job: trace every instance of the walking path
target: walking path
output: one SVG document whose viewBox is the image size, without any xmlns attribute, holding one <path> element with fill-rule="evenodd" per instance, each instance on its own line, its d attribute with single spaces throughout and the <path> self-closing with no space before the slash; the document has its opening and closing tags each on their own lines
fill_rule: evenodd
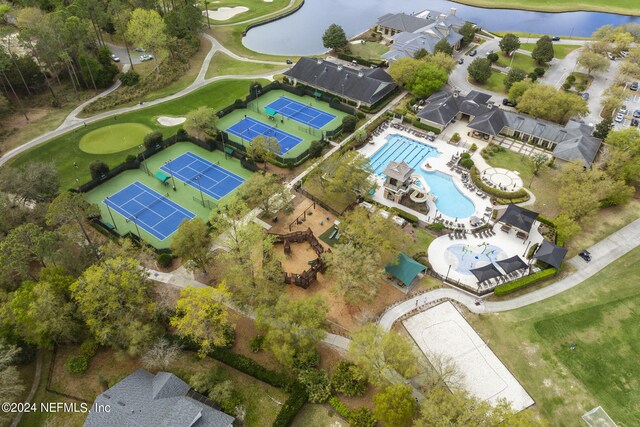
<svg viewBox="0 0 640 427">
<path fill-rule="evenodd" d="M 25 402 L 32 402 L 34 396 L 36 392 L 40 382 L 43 360 L 43 351 L 38 351 L 36 358 L 36 367 L 34 376 L 31 388 Z M 24 412 L 18 412 L 16 416 L 10 425 L 10 427 L 17 427 L 21 420 Z"/>
</svg>

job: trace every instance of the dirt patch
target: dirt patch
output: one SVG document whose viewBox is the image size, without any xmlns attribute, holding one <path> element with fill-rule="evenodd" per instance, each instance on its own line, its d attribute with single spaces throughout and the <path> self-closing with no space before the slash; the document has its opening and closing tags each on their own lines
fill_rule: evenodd
<svg viewBox="0 0 640 427">
<path fill-rule="evenodd" d="M 267 222 L 272 226 L 270 232 L 281 234 L 285 234 L 295 231 L 304 231 L 310 227 L 316 237 L 320 236 L 324 232 L 329 228 L 332 227 L 336 217 L 316 203 L 314 208 L 314 202 L 298 193 L 291 202 L 294 208 L 291 213 L 286 213 L 282 210 L 277 214 L 278 222 L 273 222 L 271 217 Z M 308 215 L 302 215 L 306 211 Z M 328 247 L 322 242 L 324 247 Z"/>
<path fill-rule="evenodd" d="M 254 320 L 234 312 L 230 311 L 232 315 L 232 322 L 235 326 L 236 333 L 235 340 L 232 350 L 237 353 L 241 354 L 252 359 L 268 369 L 278 371 L 282 371 L 282 366 L 275 359 L 271 353 L 266 351 L 262 351 L 255 353 L 251 351 L 250 343 L 253 338 L 259 334 L 256 328 Z"/>
<path fill-rule="evenodd" d="M 318 258 L 318 256 L 307 241 L 299 243 L 290 243 L 291 250 L 291 254 L 284 254 L 284 244 L 276 244 L 274 248 L 275 249 L 274 253 L 277 258 L 282 263 L 282 267 L 285 272 L 296 274 L 300 274 L 310 268 L 309 262 Z"/>
</svg>

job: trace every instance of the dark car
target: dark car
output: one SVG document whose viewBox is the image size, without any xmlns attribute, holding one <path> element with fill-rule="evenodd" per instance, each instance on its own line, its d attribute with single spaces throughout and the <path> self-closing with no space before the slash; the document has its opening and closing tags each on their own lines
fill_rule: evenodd
<svg viewBox="0 0 640 427">
<path fill-rule="evenodd" d="M 560 41 L 560 37 L 558 36 L 554 36 L 550 39 L 553 41 Z"/>
<path fill-rule="evenodd" d="M 469 56 L 473 57 L 474 56 L 477 54 L 477 49 L 473 49 L 469 54 Z"/>
<path fill-rule="evenodd" d="M 631 126 L 636 127 L 638 126 L 639 122 L 637 118 L 633 118 L 631 121 Z"/>
<path fill-rule="evenodd" d="M 590 253 L 586 250 L 583 250 L 578 254 L 584 261 L 589 262 L 591 261 L 591 257 Z"/>
<path fill-rule="evenodd" d="M 515 103 L 511 102 L 508 98 L 504 98 L 502 101 L 502 103 L 504 106 L 515 107 Z"/>
<path fill-rule="evenodd" d="M 582 94 L 582 98 L 585 100 L 589 100 L 589 93 L 585 92 Z"/>
<path fill-rule="evenodd" d="M 635 110 L 633 113 L 633 117 L 636 118 L 640 118 L 640 110 Z"/>
<path fill-rule="evenodd" d="M 459 64 L 463 64 L 464 62 L 464 58 L 460 58 L 458 61 Z"/>
<path fill-rule="evenodd" d="M 637 91 L 638 89 L 638 82 L 635 82 L 630 85 L 630 89 L 633 91 Z"/>
<path fill-rule="evenodd" d="M 289 59 L 287 59 L 286 62 L 286 64 L 290 65 L 294 63 Z"/>
</svg>

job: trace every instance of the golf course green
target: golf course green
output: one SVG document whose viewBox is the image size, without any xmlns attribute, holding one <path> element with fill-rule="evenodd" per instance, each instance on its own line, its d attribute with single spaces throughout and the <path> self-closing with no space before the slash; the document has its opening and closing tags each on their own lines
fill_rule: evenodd
<svg viewBox="0 0 640 427">
<path fill-rule="evenodd" d="M 121 123 L 117 124 L 113 124 L 96 129 L 89 132 L 80 139 L 79 146 L 82 151 L 91 154 L 109 154 L 121 152 L 132 148 L 142 144 L 145 136 L 153 130 L 147 126 L 139 123 Z"/>
</svg>

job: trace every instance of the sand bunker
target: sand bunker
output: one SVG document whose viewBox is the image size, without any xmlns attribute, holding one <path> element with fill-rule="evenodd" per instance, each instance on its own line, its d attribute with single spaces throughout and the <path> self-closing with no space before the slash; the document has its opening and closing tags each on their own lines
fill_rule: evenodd
<svg viewBox="0 0 640 427">
<path fill-rule="evenodd" d="M 219 21 L 223 21 L 228 20 L 237 15 L 245 12 L 249 10 L 249 8 L 242 6 L 235 7 L 221 7 L 216 10 L 212 10 L 206 11 L 211 19 Z M 202 13 L 205 14 L 205 11 Z"/>
<path fill-rule="evenodd" d="M 157 121 L 160 125 L 169 127 L 179 125 L 185 122 L 187 118 L 183 117 L 176 117 L 162 116 L 157 117 Z"/>
</svg>

